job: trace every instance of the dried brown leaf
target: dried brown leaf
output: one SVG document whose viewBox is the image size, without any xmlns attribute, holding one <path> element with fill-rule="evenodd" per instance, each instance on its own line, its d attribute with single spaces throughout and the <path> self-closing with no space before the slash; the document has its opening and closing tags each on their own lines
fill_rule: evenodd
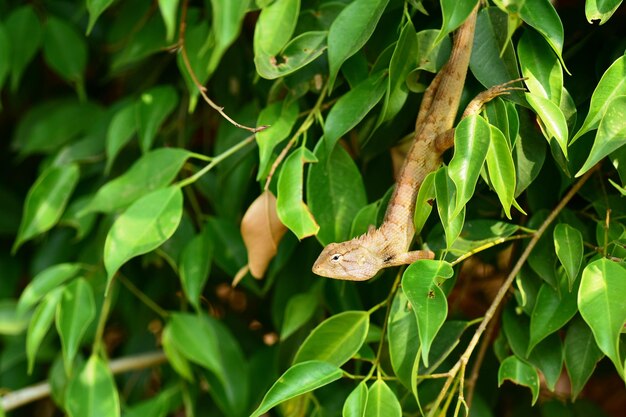
<svg viewBox="0 0 626 417">
<path fill-rule="evenodd" d="M 276 197 L 269 191 L 264 191 L 250 206 L 243 217 L 241 225 L 241 232 L 248 254 L 248 263 L 251 275 L 258 279 L 263 276 L 272 258 L 276 255 L 279 244 L 287 229 L 279 220 L 276 209 Z"/>
</svg>

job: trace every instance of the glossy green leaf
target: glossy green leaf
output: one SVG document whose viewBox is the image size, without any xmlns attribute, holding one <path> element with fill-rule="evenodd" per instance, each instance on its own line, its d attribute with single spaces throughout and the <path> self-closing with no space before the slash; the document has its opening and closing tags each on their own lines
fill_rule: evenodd
<svg viewBox="0 0 626 417">
<path fill-rule="evenodd" d="M 250 417 L 258 417 L 262 415 L 278 404 L 302 394 L 309 392 L 342 378 L 342 373 L 341 369 L 334 365 L 321 361 L 314 360 L 296 364 L 289 368 L 274 384 L 265 395 L 258 408 L 252 413 Z"/>
<path fill-rule="evenodd" d="M 581 232 L 577 229 L 565 223 L 559 223 L 555 228 L 553 233 L 555 249 L 558 258 L 564 268 L 567 275 L 569 285 L 568 289 L 571 292 L 578 273 L 582 264 L 584 251 L 583 244 L 583 238 Z"/>
<path fill-rule="evenodd" d="M 227 273 L 234 276 L 240 268 L 246 264 L 247 260 L 246 249 L 241 235 L 239 226 L 222 218 L 209 217 L 206 226 L 209 234 L 214 245 L 214 259 L 216 264 Z"/>
<path fill-rule="evenodd" d="M 66 411 L 70 417 L 99 417 L 103 416 L 112 417 L 119 417 L 121 413 L 119 396 L 112 373 L 107 364 L 96 355 L 92 355 L 81 370 L 75 374 L 68 384 L 65 396 Z"/>
<path fill-rule="evenodd" d="M 275 56 L 258 53 L 255 57 L 254 60 L 258 74 L 262 77 L 268 79 L 274 79 L 286 76 L 296 71 L 310 63 L 319 57 L 326 49 L 326 45 L 327 31 L 311 31 L 300 34 L 293 39 Z"/>
<path fill-rule="evenodd" d="M 175 89 L 169 85 L 164 85 L 152 88 L 141 95 L 136 105 L 137 128 L 141 149 L 146 153 L 152 146 L 155 138 L 160 127 L 167 117 L 171 114 L 178 104 L 178 96 Z"/>
<path fill-rule="evenodd" d="M 133 257 L 149 252 L 157 248 L 171 236 L 178 226 L 182 215 L 182 205 L 183 201 L 181 189 L 175 186 L 157 190 L 142 197 L 134 203 L 116 219 L 107 236 L 104 248 L 104 261 L 109 283 L 120 267 Z"/>
<path fill-rule="evenodd" d="M 206 230 L 196 236 L 186 244 L 180 255 L 179 266 L 179 272 L 181 281 L 181 285 L 187 299 L 196 310 L 201 310 L 200 300 L 204 287 L 209 276 L 213 254 L 213 244 Z"/>
<path fill-rule="evenodd" d="M 196 80 L 202 85 L 206 84 L 208 79 L 211 74 L 209 71 L 209 62 L 213 49 L 207 47 L 207 43 L 210 38 L 210 29 L 207 21 L 202 20 L 194 24 L 189 24 L 186 30 L 185 37 L 185 49 L 187 53 L 188 63 L 195 76 Z M 196 84 L 190 74 L 181 52 L 177 57 L 177 64 L 180 72 L 183 76 L 189 95 L 189 100 L 188 111 L 193 112 L 198 102 L 199 90 Z"/>
<path fill-rule="evenodd" d="M 549 390 L 554 391 L 557 383 L 562 374 L 563 362 L 563 345 L 559 334 L 553 333 L 544 339 L 534 347 L 533 351 L 528 357 L 528 361 L 533 365 L 542 373 L 545 383 Z"/>
<path fill-rule="evenodd" d="M 428 367 L 430 349 L 434 339 L 446 318 L 448 310 L 446 296 L 439 285 L 441 278 L 446 279 L 452 277 L 453 273 L 451 265 L 447 262 L 428 260 L 419 260 L 409 266 L 403 274 L 402 283 L 402 288 L 411 305 L 417 321 L 418 332 L 421 346 L 422 357 L 424 365 Z"/>
<path fill-rule="evenodd" d="M 588 113 L 581 127 L 572 139 L 572 143 L 585 133 L 598 127 L 613 99 L 617 97 L 626 95 L 626 77 L 623 76 L 626 71 L 626 56 L 622 56 L 614 61 L 608 69 L 604 73 L 594 90 L 592 95 Z"/>
<path fill-rule="evenodd" d="M 20 296 L 17 307 L 17 311 L 22 314 L 35 305 L 48 293 L 70 279 L 76 276 L 82 268 L 80 264 L 74 263 L 61 263 L 47 268 L 38 273 L 25 288 Z"/>
<path fill-rule="evenodd" d="M 57 287 L 46 294 L 41 302 L 35 310 L 30 320 L 26 336 L 26 355 L 28 363 L 28 372 L 32 373 L 37 352 L 43 339 L 52 325 L 54 318 L 56 309 L 63 292 L 63 287 Z"/>
<path fill-rule="evenodd" d="M 319 162 L 310 167 L 307 179 L 307 200 L 312 213 L 320 227 L 316 237 L 324 245 L 334 242 L 340 242 L 349 239 L 351 224 L 360 209 L 367 204 L 364 184 L 360 172 L 351 157 L 343 147 L 338 146 L 327 156 L 323 142 L 319 142 L 315 150 L 315 154 Z"/>
<path fill-rule="evenodd" d="M 161 337 L 161 341 L 163 348 L 163 350 L 168 360 L 169 364 L 175 371 L 177 373 L 188 381 L 194 381 L 193 373 L 190 362 L 186 358 L 178 347 L 172 333 L 171 326 L 166 326 L 163 330 Z M 175 335 L 179 337 L 179 334 Z"/>
<path fill-rule="evenodd" d="M 456 217 L 462 210 L 473 194 L 490 146 L 490 131 L 489 124 L 481 117 L 477 115 L 472 115 L 463 119 L 456 128 L 454 133 L 455 137 L 454 142 L 454 154 L 449 164 L 448 170 L 448 174 L 450 178 L 454 183 L 456 190 L 456 198 L 455 207 L 450 217 Z"/>
<path fill-rule="evenodd" d="M 448 320 L 442 325 L 435 338 L 430 348 L 431 356 L 429 359 L 429 367 L 420 366 L 416 369 L 418 374 L 429 374 L 433 372 L 445 361 L 458 345 L 461 341 L 460 337 L 468 327 L 468 323 L 463 321 L 455 320 Z"/>
<path fill-rule="evenodd" d="M 29 315 L 21 313 L 17 311 L 17 304 L 15 300 L 9 299 L 4 300 L 0 300 L 0 335 L 20 335 L 26 330 L 30 322 L 31 317 Z"/>
<path fill-rule="evenodd" d="M 623 0 L 586 0 L 585 5 L 585 14 L 587 19 L 589 23 L 594 23 L 597 21 L 599 25 L 606 23 L 621 4 Z"/>
<path fill-rule="evenodd" d="M 11 70 L 11 45 L 7 31 L 5 25 L 0 21 L 0 91 L 4 85 L 5 81 Z"/>
<path fill-rule="evenodd" d="M 158 0 L 159 8 L 165 24 L 166 30 L 166 38 L 169 43 L 173 41 L 176 28 L 178 7 L 179 0 Z"/>
<path fill-rule="evenodd" d="M 375 73 L 340 98 L 330 110 L 324 124 L 324 133 L 325 153 L 330 153 L 339 139 L 357 125 L 372 109 L 382 98 L 386 90 L 387 86 L 384 81 L 385 77 L 384 73 Z"/>
<path fill-rule="evenodd" d="M 319 226 L 313 217 L 306 204 L 302 201 L 303 195 L 303 172 L 305 163 L 317 162 L 317 158 L 306 147 L 302 146 L 291 154 L 285 161 L 278 180 L 277 213 L 282 223 L 286 226 L 300 239 L 316 234 L 319 229 Z"/>
<path fill-rule="evenodd" d="M 365 410 L 363 417 L 402 417 L 402 408 L 395 394 L 382 379 L 377 379 L 369 388 Z"/>
<path fill-rule="evenodd" d="M 363 417 L 365 410 L 368 398 L 368 389 L 366 383 L 362 380 L 349 395 L 346 400 L 343 406 L 342 413 L 342 417 Z"/>
<path fill-rule="evenodd" d="M 533 95 L 543 97 L 558 105 L 561 101 L 561 97 L 563 89 L 563 73 L 562 68 L 557 58 L 552 51 L 543 38 L 534 32 L 529 30 L 524 32 L 518 44 L 517 49 L 522 73 L 525 78 L 524 82 L 528 89 Z"/>
<path fill-rule="evenodd" d="M 571 397 L 574 401 L 578 395 L 582 390 L 595 368 L 597 363 L 604 355 L 597 345 L 591 330 L 582 319 L 579 317 L 572 321 L 567 331 L 564 343 L 564 358 L 568 375 L 571 383 Z"/>
<path fill-rule="evenodd" d="M 624 294 L 626 294 L 626 269 L 618 264 L 607 259 L 602 258 L 587 265 L 583 271 L 578 298 L 578 307 L 582 316 L 592 330 L 597 344 L 604 354 L 609 357 L 621 375 L 623 372 L 623 363 L 620 357 L 619 340 L 626 318 L 626 303 L 624 303 Z"/>
<path fill-rule="evenodd" d="M 259 148 L 259 168 L 257 180 L 265 178 L 268 174 L 273 153 L 277 145 L 287 138 L 296 122 L 298 117 L 299 108 L 297 102 L 289 100 L 285 100 L 271 104 L 260 112 L 257 122 L 257 126 L 269 126 L 268 128 L 256 134 L 256 141 Z"/>
<path fill-rule="evenodd" d="M 394 373 L 407 388 L 411 388 L 411 383 L 414 365 L 419 351 L 420 344 L 416 319 L 408 300 L 401 287 L 394 297 L 388 319 L 387 336 L 389 344 L 389 355 Z"/>
<path fill-rule="evenodd" d="M 530 117 L 531 112 L 520 112 L 520 134 L 513 150 L 513 155 L 516 171 L 516 178 L 515 197 L 518 197 L 537 177 L 545 161 L 546 149 L 546 143 L 542 136 L 535 128 L 535 119 Z"/>
<path fill-rule="evenodd" d="M 545 129 L 544 134 L 549 141 L 553 138 L 556 140 L 563 154 L 567 157 L 568 139 L 568 129 L 566 120 L 560 108 L 555 104 L 546 98 L 529 93 L 525 93 L 525 96 L 528 102 L 535 111 L 542 122 Z"/>
<path fill-rule="evenodd" d="M 89 34 L 93 28 L 98 18 L 113 2 L 113 0 L 86 0 L 86 4 L 89 15 L 89 22 L 87 30 L 87 34 Z"/>
<path fill-rule="evenodd" d="M 284 317 L 280 334 L 282 340 L 286 339 L 310 320 L 313 316 L 319 303 L 318 296 L 315 292 L 310 291 L 305 293 L 297 294 L 291 297 L 287 303 L 285 309 Z"/>
<path fill-rule="evenodd" d="M 530 325 L 530 336 L 528 348 L 529 354 L 537 343 L 538 343 L 550 334 L 558 330 L 562 327 L 574 316 L 577 311 L 577 288 L 569 289 L 569 281 L 563 273 L 559 278 L 559 287 L 557 291 L 549 283 L 544 283 L 538 292 L 531 318 Z"/>
<path fill-rule="evenodd" d="M 406 83 L 408 90 L 418 93 L 423 93 L 429 84 L 429 77 L 421 76 L 426 72 L 435 73 L 442 68 L 450 55 L 452 42 L 450 37 L 445 37 L 438 43 L 434 43 L 440 32 L 435 29 L 426 29 L 417 32 L 417 67 L 412 70 L 408 75 L 406 79 Z"/>
<path fill-rule="evenodd" d="M 369 314 L 365 311 L 346 311 L 330 317 L 320 324 L 314 329 L 300 346 L 295 356 L 293 363 L 295 364 L 313 360 L 318 360 L 339 366 L 345 363 L 357 353 L 363 344 L 367 335 L 369 327 Z"/>
<path fill-rule="evenodd" d="M 437 43 L 445 36 L 446 36 L 460 26 L 468 17 L 478 2 L 478 0 L 467 1 L 447 0 L 440 0 L 443 20 L 441 29 L 436 41 Z"/>
<path fill-rule="evenodd" d="M 14 9 L 5 21 L 5 28 L 11 45 L 19 45 L 19 48 L 15 47 L 11 48 L 11 90 L 16 91 L 19 85 L 24 71 L 35 55 L 40 46 L 43 34 L 42 25 L 34 9 L 31 5 L 25 5 L 19 8 Z"/>
<path fill-rule="evenodd" d="M 462 256 L 481 247 L 495 244 L 503 238 L 513 235 L 520 227 L 509 223 L 499 221 L 483 219 L 476 220 L 470 220 L 464 223 L 460 236 L 455 240 L 453 245 L 447 248 L 450 256 L 449 259 L 452 260 L 456 257 Z M 444 240 L 439 231 L 439 237 L 434 237 L 428 236 L 429 247 L 434 251 L 446 248 Z M 437 233 L 437 230 L 431 233 Z"/>
<path fill-rule="evenodd" d="M 562 62 L 562 53 L 564 37 L 563 25 L 554 7 L 549 0 L 525 0 L 520 2 L 519 16 L 523 19 L 522 20 L 535 29 L 544 37 Z"/>
<path fill-rule="evenodd" d="M 437 208 L 445 234 L 446 244 L 447 247 L 452 247 L 462 230 L 465 219 L 465 207 L 462 207 L 459 215 L 453 217 L 452 213 L 455 202 L 456 188 L 449 176 L 447 167 L 439 169 L 435 174 L 434 181 L 435 192 L 437 203 Z"/>
<path fill-rule="evenodd" d="M 96 306 L 93 291 L 91 287 L 84 278 L 79 278 L 65 286 L 59 303 L 56 310 L 56 326 L 61 342 L 66 374 L 70 375 L 76 354 L 87 329 L 96 316 Z"/>
<path fill-rule="evenodd" d="M 383 12 L 389 0 L 355 0 L 343 9 L 335 19 L 330 27 L 328 35 L 328 56 L 330 76 L 329 77 L 329 87 L 331 91 L 337 75 L 343 63 L 363 47 L 374 31 Z"/>
<path fill-rule="evenodd" d="M 67 81 L 82 84 L 87 61 L 87 45 L 83 36 L 72 26 L 65 21 L 55 17 L 49 16 L 46 21 L 45 29 L 43 39 L 43 54 L 47 64 L 58 74 Z"/>
<path fill-rule="evenodd" d="M 212 74 L 226 51 L 239 35 L 246 12 L 247 12 L 250 0 L 211 0 L 212 13 L 213 33 L 215 37 L 215 44 L 211 52 L 211 57 L 207 68 L 209 74 Z"/>
<path fill-rule="evenodd" d="M 277 0 L 268 6 L 263 7 L 255 26 L 254 37 L 254 44 L 255 58 L 260 55 L 273 56 L 277 54 L 287 43 L 290 39 L 295 29 L 300 9 L 300 0 Z"/>
<path fill-rule="evenodd" d="M 162 148 L 149 152 L 137 159 L 133 166 L 120 176 L 102 186 L 85 209 L 85 212 L 100 212 L 109 213 L 125 207 L 151 192 L 166 186 L 174 179 L 190 155 L 189 151 L 178 148 Z"/>
<path fill-rule="evenodd" d="M 436 197 L 434 185 L 435 177 L 435 172 L 427 174 L 419 188 L 414 215 L 414 223 L 416 231 L 416 235 L 420 233 L 432 211 L 432 203 Z"/>
<path fill-rule="evenodd" d="M 130 141 L 137 130 L 137 124 L 135 114 L 135 103 L 128 103 L 117 111 L 110 122 L 107 132 L 106 139 L 106 145 L 107 163 L 105 171 L 109 172 L 114 161 L 121 149 Z"/>
<path fill-rule="evenodd" d="M 181 394 L 181 388 L 179 384 L 168 388 L 162 388 L 157 394 L 146 400 L 142 401 L 138 404 L 132 404 L 132 406 L 125 408 L 124 417 L 144 417 L 148 416 L 153 417 L 165 417 L 175 410 L 179 408 L 182 401 Z"/>
<path fill-rule="evenodd" d="M 498 372 L 498 385 L 501 386 L 505 380 L 509 380 L 516 384 L 526 386 L 531 390 L 533 398 L 532 403 L 533 405 L 536 401 L 539 394 L 539 377 L 536 371 L 532 366 L 515 356 L 508 356 L 500 365 Z"/>
<path fill-rule="evenodd" d="M 607 156 L 612 152 L 626 145 L 626 95 L 622 95 L 613 98 L 613 99 L 606 108 L 604 116 L 600 122 L 598 129 L 592 148 L 586 161 L 576 175 L 580 176 L 592 168 L 598 161 Z"/>
<path fill-rule="evenodd" d="M 18 234 L 12 249 L 13 254 L 26 241 L 49 230 L 58 222 L 79 179 L 79 169 L 77 165 L 72 164 L 67 166 L 53 166 L 45 170 L 30 188 L 24 204 L 23 214 Z"/>
<path fill-rule="evenodd" d="M 501 203 L 507 218 L 511 219 L 510 208 L 514 198 L 516 180 L 515 175 L 515 168 L 512 156 L 506 139 L 503 133 L 496 126 L 490 126 L 490 141 L 486 159 L 490 182 L 496 192 Z"/>
</svg>

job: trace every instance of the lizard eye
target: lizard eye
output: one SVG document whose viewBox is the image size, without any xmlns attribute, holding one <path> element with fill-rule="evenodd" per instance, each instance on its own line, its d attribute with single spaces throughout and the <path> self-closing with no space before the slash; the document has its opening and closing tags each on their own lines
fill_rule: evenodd
<svg viewBox="0 0 626 417">
<path fill-rule="evenodd" d="M 342 256 L 341 254 L 333 254 L 330 259 L 333 262 L 337 262 L 341 260 Z"/>
</svg>

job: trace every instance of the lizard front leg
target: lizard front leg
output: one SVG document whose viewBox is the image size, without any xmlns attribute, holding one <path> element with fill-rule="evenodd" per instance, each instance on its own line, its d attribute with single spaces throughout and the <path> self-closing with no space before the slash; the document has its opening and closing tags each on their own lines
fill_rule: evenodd
<svg viewBox="0 0 626 417">
<path fill-rule="evenodd" d="M 389 257 L 384 260 L 385 267 L 390 267 L 394 266 L 407 265 L 411 264 L 418 260 L 423 259 L 434 259 L 435 255 L 432 251 L 428 250 L 416 250 L 414 251 L 406 252 L 394 255 Z"/>
</svg>

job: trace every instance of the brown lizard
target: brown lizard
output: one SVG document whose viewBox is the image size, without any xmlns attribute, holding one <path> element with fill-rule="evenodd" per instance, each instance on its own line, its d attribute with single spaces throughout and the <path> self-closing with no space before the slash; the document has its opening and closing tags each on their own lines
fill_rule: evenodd
<svg viewBox="0 0 626 417">
<path fill-rule="evenodd" d="M 356 281 L 368 280 L 374 276 L 383 268 L 413 263 L 419 259 L 434 259 L 434 253 L 427 250 L 409 251 L 415 232 L 413 220 L 416 198 L 420 186 L 426 176 L 440 167 L 443 152 L 453 146 L 453 125 L 461 97 L 471 53 L 478 8 L 477 6 L 456 33 L 449 60 L 435 77 L 426 91 L 422 101 L 416 123 L 413 143 L 407 155 L 397 178 L 395 189 L 389 203 L 383 223 L 376 229 L 372 227 L 366 234 L 348 241 L 328 244 L 322 251 L 312 268 L 314 273 L 325 277 Z M 477 113 L 484 103 L 508 91 L 504 86 L 497 86 L 482 93 L 472 101 L 464 115 Z"/>
</svg>

